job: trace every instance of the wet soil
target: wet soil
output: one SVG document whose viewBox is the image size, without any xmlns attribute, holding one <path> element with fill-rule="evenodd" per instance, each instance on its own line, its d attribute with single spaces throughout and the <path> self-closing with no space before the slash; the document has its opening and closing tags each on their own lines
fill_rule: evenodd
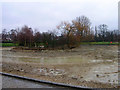
<svg viewBox="0 0 120 90">
<path fill-rule="evenodd" d="M 27 50 L 17 50 L 10 48 L 2 48 L 2 71 L 5 72 L 20 75 L 34 78 L 56 82 L 69 84 L 73 85 L 77 85 L 95 88 L 113 88 L 118 86 L 118 46 L 114 45 L 84 45 L 86 46 L 81 46 L 77 48 L 70 50 L 45 50 L 41 51 Z"/>
</svg>

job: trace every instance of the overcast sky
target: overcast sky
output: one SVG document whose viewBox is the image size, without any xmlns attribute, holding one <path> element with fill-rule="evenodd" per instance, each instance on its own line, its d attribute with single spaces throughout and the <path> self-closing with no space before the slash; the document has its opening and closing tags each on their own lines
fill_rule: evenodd
<svg viewBox="0 0 120 90">
<path fill-rule="evenodd" d="M 70 21 L 74 19 L 79 16 L 84 15 L 88 17 L 91 20 L 92 24 L 93 27 L 102 24 L 107 24 L 109 27 L 109 29 L 118 29 L 118 1 L 120 0 L 78 0 L 63 0 L 59 1 L 51 0 L 48 1 L 48 0 L 36 2 L 31 2 L 33 0 L 28 0 L 29 2 L 3 2 L 2 5 L 2 28 L 5 28 L 9 30 L 12 29 L 19 27 L 22 27 L 23 25 L 27 25 L 35 29 L 35 28 L 41 30 L 39 31 L 44 31 L 51 30 L 56 28 L 56 25 L 59 25 L 61 21 Z"/>
</svg>

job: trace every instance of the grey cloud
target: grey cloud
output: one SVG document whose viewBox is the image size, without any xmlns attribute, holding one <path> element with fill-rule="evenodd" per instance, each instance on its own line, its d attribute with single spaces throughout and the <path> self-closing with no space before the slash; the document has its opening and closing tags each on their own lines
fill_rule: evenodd
<svg viewBox="0 0 120 90">
<path fill-rule="evenodd" d="M 74 17 L 77 17 L 83 15 L 87 16 L 91 20 L 92 24 L 92 26 L 98 25 L 104 23 L 108 25 L 110 29 L 117 29 L 117 22 L 118 18 L 117 13 L 117 2 L 113 3 L 114 0 L 110 2 L 110 0 L 109 1 L 105 3 L 101 2 L 98 0 L 100 2 L 97 2 L 94 0 L 93 1 L 95 2 L 84 2 L 80 3 L 76 2 L 69 2 L 57 3 L 53 2 L 45 3 L 24 3 L 26 2 L 20 3 L 3 3 L 2 8 L 2 16 L 3 14 L 2 20 L 3 24 L 3 28 L 11 29 L 13 28 L 20 27 L 25 24 L 30 26 L 34 28 L 38 28 L 42 31 L 46 31 L 49 29 L 53 29 L 62 21 L 69 21 L 76 18 Z"/>
</svg>

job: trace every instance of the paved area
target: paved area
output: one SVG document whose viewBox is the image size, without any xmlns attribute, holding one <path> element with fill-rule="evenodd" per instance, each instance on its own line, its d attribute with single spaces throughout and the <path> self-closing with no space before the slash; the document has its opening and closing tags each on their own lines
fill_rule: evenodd
<svg viewBox="0 0 120 90">
<path fill-rule="evenodd" d="M 2 88 L 55 88 L 57 87 L 53 86 L 41 83 L 34 82 L 20 79 L 15 78 L 6 76 L 2 76 Z"/>
</svg>

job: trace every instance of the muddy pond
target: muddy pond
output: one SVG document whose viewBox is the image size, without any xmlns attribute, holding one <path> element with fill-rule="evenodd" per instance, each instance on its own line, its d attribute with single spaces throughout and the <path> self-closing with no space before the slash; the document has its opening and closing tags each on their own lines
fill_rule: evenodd
<svg viewBox="0 0 120 90">
<path fill-rule="evenodd" d="M 68 84 L 75 85 L 90 87 L 101 88 L 112 87 L 116 87 L 118 84 L 118 46 L 116 45 L 85 45 L 74 49 L 68 50 L 46 50 L 42 51 L 24 50 L 15 50 L 11 49 L 14 47 L 4 48 L 0 48 L 0 49 L 2 52 L 2 71 L 5 72 L 20 75 L 49 81 L 64 83 Z"/>
</svg>

